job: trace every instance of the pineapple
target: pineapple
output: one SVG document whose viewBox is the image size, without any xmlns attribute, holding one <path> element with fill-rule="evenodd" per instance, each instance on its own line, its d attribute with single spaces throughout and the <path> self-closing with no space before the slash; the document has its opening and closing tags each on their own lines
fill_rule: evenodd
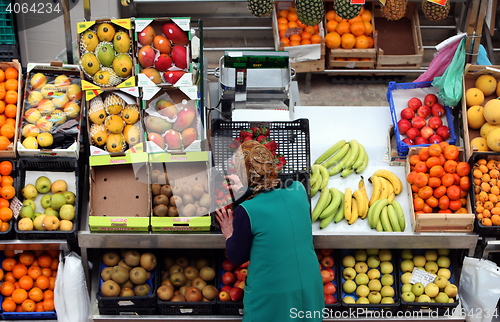
<svg viewBox="0 0 500 322">
<path fill-rule="evenodd" d="M 406 9 L 408 0 L 387 0 L 384 6 L 382 6 L 382 16 L 389 20 L 398 20 L 404 17 L 406 13 Z"/>
<path fill-rule="evenodd" d="M 320 23 L 324 17 L 325 13 L 324 5 L 322 0 L 296 0 L 296 10 L 299 20 L 303 23 L 308 26 L 314 26 Z"/>
<path fill-rule="evenodd" d="M 334 10 L 337 14 L 339 16 L 344 19 L 352 19 L 356 17 L 360 13 L 362 6 L 363 5 L 357 4 L 352 4 L 351 5 L 350 0 L 335 0 L 334 3 Z"/>
<path fill-rule="evenodd" d="M 426 18 L 433 21 L 439 21 L 445 19 L 449 15 L 450 7 L 450 0 L 448 0 L 444 6 L 427 0 L 423 0 L 422 3 L 422 10 Z"/>
<path fill-rule="evenodd" d="M 247 0 L 247 6 L 248 8 L 254 16 L 261 17 L 265 17 L 270 15 L 273 10 L 274 6 L 274 1 L 272 0 Z"/>
</svg>

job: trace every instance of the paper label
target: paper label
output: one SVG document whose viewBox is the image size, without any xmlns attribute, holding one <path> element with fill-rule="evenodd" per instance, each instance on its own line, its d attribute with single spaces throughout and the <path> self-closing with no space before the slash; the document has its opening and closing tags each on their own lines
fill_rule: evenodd
<svg viewBox="0 0 500 322">
<path fill-rule="evenodd" d="M 135 30 L 138 34 L 139 33 L 153 21 L 153 19 L 136 19 L 135 22 Z"/>
<path fill-rule="evenodd" d="M 129 30 L 132 28 L 131 19 L 114 19 L 110 21 L 117 25 Z"/>
<path fill-rule="evenodd" d="M 95 21 L 83 21 L 85 22 L 81 22 L 77 23 L 77 33 L 81 33 L 88 29 L 90 27 L 94 25 L 95 23 Z"/>
<path fill-rule="evenodd" d="M 22 207 L 23 206 L 21 201 L 16 197 L 15 197 L 11 199 L 9 207 L 12 210 L 14 218 L 17 219 L 19 215 L 19 213 Z"/>
<path fill-rule="evenodd" d="M 386 2 L 386 0 L 379 0 L 380 3 L 385 6 Z"/>
<path fill-rule="evenodd" d="M 435 280 L 436 276 L 436 275 L 415 267 L 414 269 L 413 267 L 412 275 L 409 282 L 412 284 L 421 283 L 425 286 L 424 287 L 431 283 Z"/>
<path fill-rule="evenodd" d="M 363 5 L 365 4 L 365 0 L 350 0 L 350 4 L 354 4 Z"/>
<path fill-rule="evenodd" d="M 447 4 L 448 0 L 427 0 L 427 1 L 435 3 L 439 5 L 444 6 Z"/>
</svg>

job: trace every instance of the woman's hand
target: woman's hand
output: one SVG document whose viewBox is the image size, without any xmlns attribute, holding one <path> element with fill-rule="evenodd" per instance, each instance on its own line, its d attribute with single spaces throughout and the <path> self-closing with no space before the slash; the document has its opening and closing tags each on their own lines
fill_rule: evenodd
<svg viewBox="0 0 500 322">
<path fill-rule="evenodd" d="M 225 207 L 216 210 L 216 217 L 220 225 L 222 233 L 225 236 L 226 240 L 230 237 L 232 236 L 233 230 L 233 212 L 232 210 Z"/>
<path fill-rule="evenodd" d="M 243 184 L 238 176 L 234 174 L 230 175 L 228 175 L 224 177 L 230 181 L 230 188 L 232 189 L 233 193 L 233 195 L 236 195 L 237 191 L 243 187 Z"/>
</svg>

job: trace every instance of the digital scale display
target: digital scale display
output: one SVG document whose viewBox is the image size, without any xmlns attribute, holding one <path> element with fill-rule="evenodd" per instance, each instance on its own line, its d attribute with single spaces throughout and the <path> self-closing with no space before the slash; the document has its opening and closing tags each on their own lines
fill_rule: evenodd
<svg viewBox="0 0 500 322">
<path fill-rule="evenodd" d="M 226 52 L 224 58 L 224 65 L 226 68 L 247 69 L 263 69 L 278 68 L 289 69 L 289 57 L 287 52 L 240 52 Z"/>
</svg>

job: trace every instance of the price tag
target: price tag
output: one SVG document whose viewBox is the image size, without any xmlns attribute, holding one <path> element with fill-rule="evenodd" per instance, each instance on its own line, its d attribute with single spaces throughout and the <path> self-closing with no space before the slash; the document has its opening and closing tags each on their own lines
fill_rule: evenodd
<svg viewBox="0 0 500 322">
<path fill-rule="evenodd" d="M 445 6 L 447 4 L 448 0 L 427 0 L 427 1 L 435 3 L 439 5 Z"/>
<path fill-rule="evenodd" d="M 418 268 L 413 268 L 412 274 L 409 282 L 412 284 L 421 283 L 425 286 L 430 283 L 431 283 L 435 280 L 436 276 L 435 274 L 430 273 Z"/>
<path fill-rule="evenodd" d="M 365 4 L 365 0 L 350 0 L 350 4 L 354 4 L 363 5 Z"/>
<path fill-rule="evenodd" d="M 13 213 L 14 218 L 17 219 L 19 215 L 19 213 L 22 207 L 23 206 L 21 201 L 16 197 L 15 197 L 10 200 L 10 204 L 9 206 L 11 209 Z"/>
</svg>

